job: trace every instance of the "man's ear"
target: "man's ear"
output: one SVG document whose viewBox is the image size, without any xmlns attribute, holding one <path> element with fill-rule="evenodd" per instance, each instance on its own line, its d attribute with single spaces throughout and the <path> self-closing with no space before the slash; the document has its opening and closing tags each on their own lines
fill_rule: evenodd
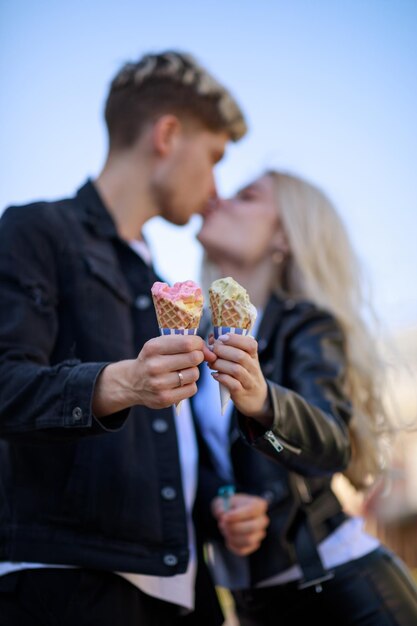
<svg viewBox="0 0 417 626">
<path fill-rule="evenodd" d="M 169 114 L 160 116 L 155 122 L 152 131 L 152 140 L 154 149 L 159 156 L 167 156 L 174 148 L 180 135 L 182 126 L 180 120 L 175 115 Z"/>
</svg>

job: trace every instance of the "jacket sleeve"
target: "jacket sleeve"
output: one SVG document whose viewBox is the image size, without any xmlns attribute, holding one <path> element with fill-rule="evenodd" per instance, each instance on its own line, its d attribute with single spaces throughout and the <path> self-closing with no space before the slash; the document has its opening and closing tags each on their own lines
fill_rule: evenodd
<svg viewBox="0 0 417 626">
<path fill-rule="evenodd" d="M 92 399 L 95 381 L 107 363 L 83 363 L 78 360 L 68 360 L 52 365 L 50 359 L 59 330 L 57 308 L 59 301 L 57 256 L 62 253 L 62 243 L 65 234 L 52 227 L 50 213 L 43 204 L 25 207 L 11 207 L 5 211 L 0 221 L 0 437 L 22 441 L 37 439 L 67 439 L 119 428 L 127 417 L 126 411 L 110 417 L 105 426 L 92 414 Z"/>
<path fill-rule="evenodd" d="M 241 433 L 245 440 L 260 451 L 288 468 L 306 476 L 330 475 L 347 467 L 351 453 L 348 426 L 351 417 L 352 407 L 344 392 L 344 383 L 346 368 L 343 333 L 332 316 L 312 308 L 301 317 L 299 322 L 289 335 L 284 367 L 287 386 L 283 387 L 271 380 L 267 380 L 273 412 L 273 424 L 269 431 L 262 428 L 257 421 L 238 414 L 238 421 Z"/>
</svg>

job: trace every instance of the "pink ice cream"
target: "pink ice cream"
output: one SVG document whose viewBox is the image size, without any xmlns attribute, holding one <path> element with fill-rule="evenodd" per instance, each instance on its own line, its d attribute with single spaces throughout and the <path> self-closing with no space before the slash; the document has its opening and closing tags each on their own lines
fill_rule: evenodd
<svg viewBox="0 0 417 626">
<path fill-rule="evenodd" d="M 201 288 L 193 280 L 188 280 L 183 282 L 177 282 L 171 287 L 166 283 L 157 281 L 152 286 L 151 291 L 158 320 L 160 328 L 197 328 L 199 324 L 203 308 L 203 304 L 204 300 Z"/>
</svg>

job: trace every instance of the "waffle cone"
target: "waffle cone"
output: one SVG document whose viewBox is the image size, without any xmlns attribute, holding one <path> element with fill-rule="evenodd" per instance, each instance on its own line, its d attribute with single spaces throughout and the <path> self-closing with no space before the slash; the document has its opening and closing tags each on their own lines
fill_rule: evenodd
<svg viewBox="0 0 417 626">
<path fill-rule="evenodd" d="M 250 329 L 252 322 L 250 314 L 242 311 L 242 306 L 238 307 L 233 300 L 227 299 L 222 301 L 219 295 L 210 291 L 210 305 L 212 317 L 212 322 L 213 326 L 219 326 L 235 328 Z"/>
<path fill-rule="evenodd" d="M 201 316 L 198 315 L 194 312 L 188 312 L 178 308 L 173 301 L 159 298 L 157 301 L 154 297 L 153 300 L 158 322 L 160 328 L 181 328 L 190 329 L 197 328 L 199 324 Z"/>
</svg>

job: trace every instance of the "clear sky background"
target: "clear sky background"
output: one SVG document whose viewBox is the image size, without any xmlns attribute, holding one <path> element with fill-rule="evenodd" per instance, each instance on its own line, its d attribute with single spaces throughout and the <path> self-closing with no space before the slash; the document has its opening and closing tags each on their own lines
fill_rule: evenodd
<svg viewBox="0 0 417 626">
<path fill-rule="evenodd" d="M 102 112 L 109 81 L 121 64 L 150 51 L 175 48 L 191 52 L 233 91 L 246 113 L 251 128 L 247 138 L 231 148 L 217 169 L 219 191 L 226 195 L 268 166 L 276 167 L 302 175 L 323 188 L 335 202 L 349 230 L 372 287 L 375 305 L 384 326 L 391 331 L 417 324 L 417 0 L 217 0 L 207 1 L 73 0 L 67 3 L 48 0 L 0 0 L 0 212 L 9 204 L 73 194 L 88 176 L 94 177 L 103 165 L 106 143 Z M 201 250 L 194 237 L 201 220 L 195 216 L 187 228 L 172 227 L 158 218 L 149 223 L 145 230 L 158 261 L 157 268 L 167 281 L 197 279 Z"/>
</svg>

